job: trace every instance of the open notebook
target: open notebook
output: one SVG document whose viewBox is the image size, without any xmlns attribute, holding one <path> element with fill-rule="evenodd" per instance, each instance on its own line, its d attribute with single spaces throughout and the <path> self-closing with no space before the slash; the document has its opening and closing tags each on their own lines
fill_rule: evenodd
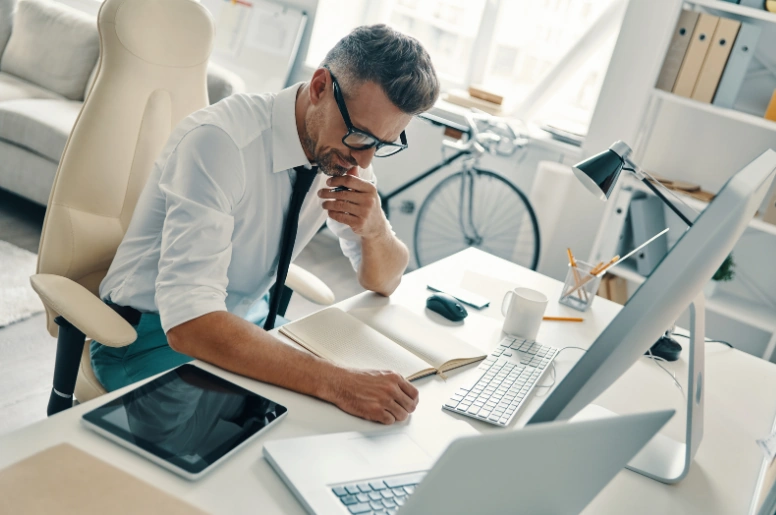
<svg viewBox="0 0 776 515">
<path fill-rule="evenodd" d="M 307 317 L 280 327 L 281 333 L 318 356 L 345 367 L 365 369 L 390 369 L 411 380 L 440 372 L 445 372 L 483 359 L 487 356 L 480 350 L 451 335 L 434 323 L 400 306 L 390 305 L 377 308 L 363 308 L 347 313 L 335 307 L 322 310 Z"/>
</svg>

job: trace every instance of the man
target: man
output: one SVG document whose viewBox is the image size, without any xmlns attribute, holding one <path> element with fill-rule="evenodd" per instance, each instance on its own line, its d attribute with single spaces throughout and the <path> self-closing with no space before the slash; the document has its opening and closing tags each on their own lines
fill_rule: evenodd
<svg viewBox="0 0 776 515">
<path fill-rule="evenodd" d="M 116 349 L 94 343 L 91 348 L 92 364 L 101 382 L 109 391 L 196 358 L 237 373 L 327 400 L 352 415 L 387 424 L 406 419 L 418 404 L 418 391 L 395 372 L 347 370 L 285 345 L 254 323 L 262 323 L 268 309 L 259 303 L 276 279 L 280 244 L 295 183 L 311 176 L 310 165 L 320 167 L 299 212 L 294 257 L 312 238 L 324 221 L 340 240 L 342 251 L 351 260 L 363 288 L 388 296 L 397 288 L 408 261 L 408 249 L 396 238 L 381 209 L 370 164 L 373 157 L 392 153 L 407 147 L 404 131 L 413 114 L 429 109 L 438 97 L 440 87 L 428 54 L 417 41 L 383 25 L 358 28 L 335 45 L 308 83 L 297 84 L 275 95 L 235 95 L 190 115 L 176 127 L 156 163 L 136 207 L 133 219 L 100 290 L 101 297 L 136 326 L 139 339 L 128 347 Z"/>
</svg>

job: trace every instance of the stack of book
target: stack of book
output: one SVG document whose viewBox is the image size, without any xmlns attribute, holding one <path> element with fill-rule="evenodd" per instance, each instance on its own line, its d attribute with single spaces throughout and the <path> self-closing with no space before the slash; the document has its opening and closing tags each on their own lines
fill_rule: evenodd
<svg viewBox="0 0 776 515">
<path fill-rule="evenodd" d="M 497 116 L 502 115 L 503 96 L 487 90 L 480 86 L 471 85 L 467 91 L 454 89 L 447 92 L 444 96 L 444 100 L 460 106 L 478 109 L 492 115 Z"/>
<path fill-rule="evenodd" d="M 760 36 L 761 28 L 753 24 L 690 10 L 683 10 L 678 21 L 657 82 L 657 88 L 682 96 L 721 107 L 732 108 L 740 90 Z"/>
</svg>

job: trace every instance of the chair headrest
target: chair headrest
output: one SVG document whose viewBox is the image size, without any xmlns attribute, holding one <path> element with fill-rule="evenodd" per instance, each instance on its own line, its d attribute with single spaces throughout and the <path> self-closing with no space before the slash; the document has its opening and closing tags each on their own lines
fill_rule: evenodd
<svg viewBox="0 0 776 515">
<path fill-rule="evenodd" d="M 195 66 L 206 61 L 210 54 L 213 41 L 214 24 L 208 10 L 194 0 L 141 0 L 125 1 L 112 2 L 110 8 L 100 10 L 100 21 L 101 31 L 114 25 L 117 38 L 126 49 L 140 59 L 152 64 L 171 67 L 186 67 Z M 210 33 L 211 37 L 203 38 L 202 33 Z"/>
</svg>

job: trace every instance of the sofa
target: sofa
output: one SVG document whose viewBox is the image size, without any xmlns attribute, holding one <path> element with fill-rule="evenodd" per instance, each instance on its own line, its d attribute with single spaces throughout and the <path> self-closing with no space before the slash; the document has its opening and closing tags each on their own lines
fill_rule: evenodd
<svg viewBox="0 0 776 515">
<path fill-rule="evenodd" d="M 46 206 L 61 154 L 95 76 L 99 55 L 99 41 L 96 18 L 52 0 L 0 0 L 0 188 Z M 211 63 L 208 67 L 208 99 L 213 103 L 233 93 L 244 90 L 244 82 L 236 75 Z"/>
</svg>

